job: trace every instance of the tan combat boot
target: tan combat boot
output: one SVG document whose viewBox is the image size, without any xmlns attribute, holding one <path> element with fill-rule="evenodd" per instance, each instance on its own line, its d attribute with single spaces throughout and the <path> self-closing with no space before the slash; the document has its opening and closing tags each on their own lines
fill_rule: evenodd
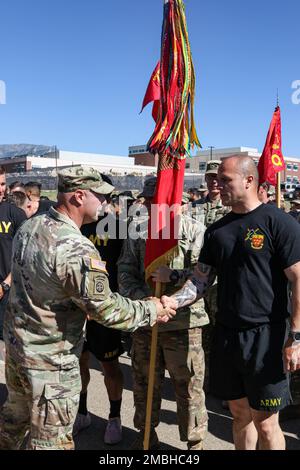
<svg viewBox="0 0 300 470">
<path fill-rule="evenodd" d="M 187 447 L 189 451 L 200 451 L 204 450 L 203 446 L 203 442 L 202 440 L 197 442 L 195 441 L 191 442 L 190 440 L 187 444 Z"/>
</svg>

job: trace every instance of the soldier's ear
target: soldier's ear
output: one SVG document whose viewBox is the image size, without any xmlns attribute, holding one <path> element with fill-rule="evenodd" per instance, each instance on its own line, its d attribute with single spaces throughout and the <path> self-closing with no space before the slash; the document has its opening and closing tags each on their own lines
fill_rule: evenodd
<svg viewBox="0 0 300 470">
<path fill-rule="evenodd" d="M 254 180 L 254 177 L 252 175 L 248 175 L 246 179 L 247 179 L 246 188 L 249 188 L 252 184 Z"/>
<path fill-rule="evenodd" d="M 74 193 L 74 197 L 77 203 L 81 205 L 83 204 L 84 200 L 86 197 L 86 191 L 81 189 L 77 189 Z"/>
</svg>

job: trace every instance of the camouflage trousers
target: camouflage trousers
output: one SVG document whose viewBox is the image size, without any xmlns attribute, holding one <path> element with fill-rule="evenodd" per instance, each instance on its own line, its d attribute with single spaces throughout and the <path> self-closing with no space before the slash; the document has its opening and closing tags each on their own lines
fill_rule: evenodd
<svg viewBox="0 0 300 470">
<path fill-rule="evenodd" d="M 0 449 L 15 450 L 25 447 L 30 450 L 71 450 L 75 448 L 72 436 L 72 431 L 78 408 L 81 383 L 79 369 L 63 370 L 58 371 L 26 369 L 8 356 L 6 364 L 6 382 L 8 390 L 8 397 L 0 412 Z"/>
<path fill-rule="evenodd" d="M 187 441 L 192 444 L 203 441 L 207 431 L 208 416 L 205 405 L 205 395 L 203 391 L 203 383 L 205 370 L 204 357 L 202 346 L 202 331 L 200 327 L 187 330 L 181 330 L 158 333 L 158 342 L 151 423 L 152 427 L 156 427 L 159 423 L 159 416 L 161 404 L 161 391 L 165 373 L 165 369 L 167 369 L 174 387 L 177 405 L 177 415 L 180 437 L 181 441 Z M 143 430 L 145 426 L 147 394 L 151 341 L 151 330 L 142 328 L 133 333 L 132 361 L 134 402 L 135 406 L 134 424 L 137 429 Z"/>
</svg>

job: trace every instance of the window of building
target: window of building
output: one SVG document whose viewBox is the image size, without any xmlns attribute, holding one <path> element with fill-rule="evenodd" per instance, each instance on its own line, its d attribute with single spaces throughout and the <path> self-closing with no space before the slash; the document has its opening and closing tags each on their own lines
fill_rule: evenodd
<svg viewBox="0 0 300 470">
<path fill-rule="evenodd" d="M 293 170 L 296 171 L 298 171 L 298 164 L 294 164 L 293 166 Z"/>
<path fill-rule="evenodd" d="M 201 171 L 205 171 L 206 169 L 206 162 L 200 162 L 199 165 L 199 170 Z"/>
<path fill-rule="evenodd" d="M 291 182 L 292 181 L 292 177 L 288 175 L 286 179 L 287 182 Z"/>
<path fill-rule="evenodd" d="M 186 163 L 186 169 L 190 169 L 190 163 Z"/>
<path fill-rule="evenodd" d="M 291 172 L 292 168 L 292 164 L 288 163 L 287 164 L 287 170 L 290 170 Z"/>
</svg>

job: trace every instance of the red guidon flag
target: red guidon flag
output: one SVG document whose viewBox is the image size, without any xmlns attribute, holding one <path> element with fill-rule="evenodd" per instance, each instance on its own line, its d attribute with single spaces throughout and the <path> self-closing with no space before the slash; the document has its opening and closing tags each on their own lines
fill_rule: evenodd
<svg viewBox="0 0 300 470">
<path fill-rule="evenodd" d="M 156 190 L 150 215 L 148 237 L 146 244 L 145 263 L 146 280 L 150 279 L 151 273 L 162 264 L 168 264 L 178 252 L 178 226 L 184 179 L 185 160 L 194 144 L 201 146 L 195 129 L 193 108 L 194 106 L 195 76 L 186 24 L 185 9 L 183 0 L 164 0 L 164 12 L 161 47 L 161 57 L 158 65 L 160 72 L 157 78 L 160 83 L 159 110 L 155 119 L 156 124 L 155 129 L 148 143 L 148 150 L 154 154 L 158 154 L 159 158 Z M 148 88 L 144 101 L 147 102 L 152 95 Z M 153 74 L 149 84 L 154 82 Z"/>
<path fill-rule="evenodd" d="M 141 113 L 145 107 L 151 102 L 153 102 L 152 115 L 155 122 L 158 120 L 158 116 L 160 103 L 160 62 L 158 62 L 151 76 L 145 95 L 142 106 Z"/>
<path fill-rule="evenodd" d="M 267 182 L 276 187 L 276 174 L 281 171 L 284 170 L 285 166 L 284 158 L 282 153 L 281 132 L 281 121 L 280 108 L 278 105 L 275 109 L 270 126 L 267 137 L 264 149 L 258 163 L 259 181 L 260 184 Z"/>
</svg>

